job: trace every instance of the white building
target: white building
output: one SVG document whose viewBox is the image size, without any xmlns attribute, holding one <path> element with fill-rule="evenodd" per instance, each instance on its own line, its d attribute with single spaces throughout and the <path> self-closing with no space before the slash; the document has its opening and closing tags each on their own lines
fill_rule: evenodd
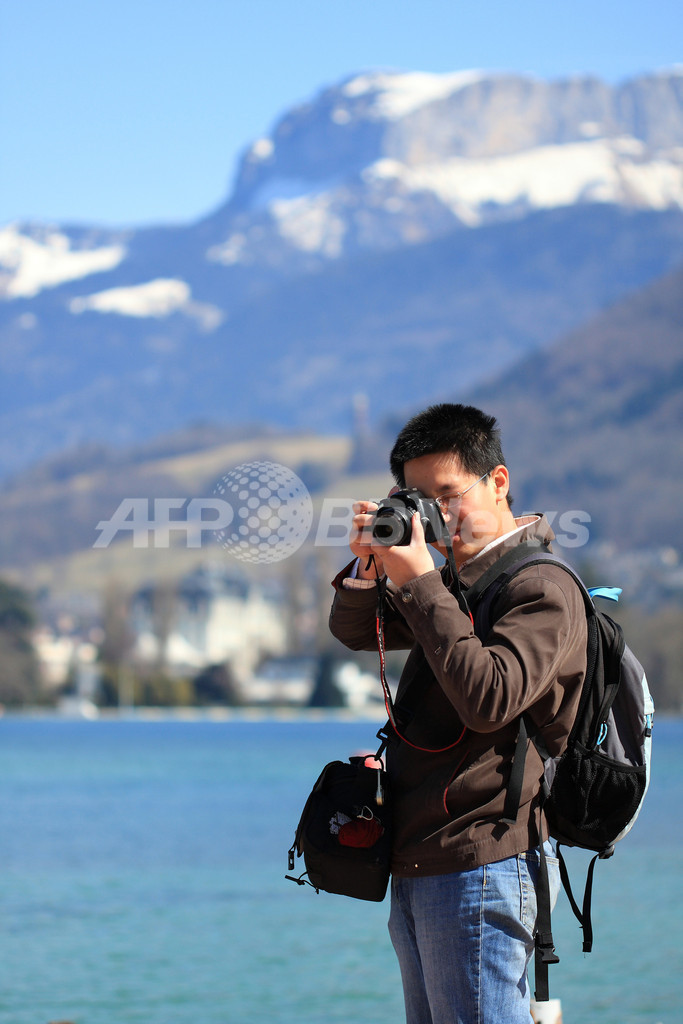
<svg viewBox="0 0 683 1024">
<path fill-rule="evenodd" d="M 176 675 L 195 673 L 205 667 L 229 662 L 237 682 L 246 683 L 255 667 L 263 658 L 284 653 L 287 643 L 287 627 L 282 605 L 261 586 L 234 572 L 228 572 L 222 567 L 201 567 L 186 577 L 173 590 L 158 586 L 148 586 L 137 592 L 132 603 L 132 622 L 136 638 L 132 656 L 140 663 L 157 664 Z"/>
</svg>

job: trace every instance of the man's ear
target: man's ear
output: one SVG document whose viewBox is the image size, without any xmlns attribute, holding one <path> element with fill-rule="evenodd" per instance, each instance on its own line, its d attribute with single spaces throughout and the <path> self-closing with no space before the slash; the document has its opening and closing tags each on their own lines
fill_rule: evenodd
<svg viewBox="0 0 683 1024">
<path fill-rule="evenodd" d="M 496 501 L 502 501 L 507 500 L 507 496 L 509 491 L 509 473 L 506 466 L 499 464 L 491 472 L 490 476 L 493 482 L 496 493 Z"/>
</svg>

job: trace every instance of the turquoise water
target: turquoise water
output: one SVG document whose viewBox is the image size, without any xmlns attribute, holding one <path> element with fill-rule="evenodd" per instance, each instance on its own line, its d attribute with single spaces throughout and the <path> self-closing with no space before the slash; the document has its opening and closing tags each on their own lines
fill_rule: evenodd
<svg viewBox="0 0 683 1024">
<path fill-rule="evenodd" d="M 374 905 L 302 889 L 284 880 L 287 853 L 304 799 L 324 762 L 373 745 L 376 723 L 335 721 L 69 721 L 5 717 L 0 720 L 0 1017 L 1 1024 L 41 1024 L 66 1020 L 81 1024 L 323 1024 L 339 1021 L 368 1024 L 403 1021 L 398 974 L 385 928 L 388 904 Z M 683 953 L 681 845 L 683 838 L 683 722 L 657 722 L 654 781 L 641 820 L 610 862 L 597 865 L 594 901 L 595 951 L 587 958 L 580 951 L 580 933 L 563 896 L 553 917 L 561 964 L 551 970 L 551 994 L 562 999 L 565 1023 L 676 1024 L 683 1018 Z M 580 887 L 584 854 L 570 850 L 573 876 Z"/>
</svg>

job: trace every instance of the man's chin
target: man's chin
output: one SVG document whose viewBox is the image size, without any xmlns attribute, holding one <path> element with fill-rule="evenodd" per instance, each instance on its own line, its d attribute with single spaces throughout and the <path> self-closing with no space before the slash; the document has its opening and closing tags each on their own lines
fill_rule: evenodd
<svg viewBox="0 0 683 1024">
<path fill-rule="evenodd" d="M 479 541 L 475 539 L 471 539 L 464 541 L 459 531 L 450 536 L 453 555 L 457 568 L 478 554 L 489 542 L 491 538 L 484 538 Z M 433 545 L 444 558 L 448 556 L 446 544 L 442 541 Z"/>
<path fill-rule="evenodd" d="M 451 536 L 450 543 L 456 563 L 458 563 L 460 559 L 465 560 L 469 555 L 463 553 L 464 546 L 458 533 Z M 440 541 L 432 545 L 436 548 L 443 557 L 447 557 L 448 551 L 447 545 L 444 541 Z"/>
</svg>

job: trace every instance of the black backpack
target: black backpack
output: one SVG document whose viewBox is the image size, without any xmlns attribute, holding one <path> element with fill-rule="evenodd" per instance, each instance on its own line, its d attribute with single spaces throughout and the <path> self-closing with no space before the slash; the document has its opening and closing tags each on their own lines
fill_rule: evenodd
<svg viewBox="0 0 683 1024">
<path fill-rule="evenodd" d="M 529 718 L 522 716 L 506 798 L 504 821 L 515 822 L 519 805 L 528 740 L 533 741 L 544 762 L 543 807 L 551 835 L 557 842 L 562 882 L 583 933 L 583 952 L 592 950 L 591 896 L 595 861 L 612 857 L 615 844 L 629 832 L 639 813 L 649 785 L 654 706 L 643 668 L 625 642 L 620 626 L 594 606 L 593 595 L 616 599 L 620 592 L 604 588 L 588 590 L 572 568 L 539 544 L 523 543 L 506 553 L 465 592 L 478 637 L 485 637 L 496 618 L 495 607 L 502 592 L 516 574 L 530 566 L 549 563 L 560 566 L 575 580 L 584 598 L 587 617 L 587 668 L 576 716 L 564 754 L 552 758 Z M 549 887 L 542 841 L 540 845 L 541 867 L 537 893 L 538 909 L 536 936 L 536 1000 L 548 1000 L 548 964 L 558 962 L 551 932 Z M 582 909 L 575 901 L 560 848 L 561 844 L 595 851 L 588 870 Z"/>
</svg>

